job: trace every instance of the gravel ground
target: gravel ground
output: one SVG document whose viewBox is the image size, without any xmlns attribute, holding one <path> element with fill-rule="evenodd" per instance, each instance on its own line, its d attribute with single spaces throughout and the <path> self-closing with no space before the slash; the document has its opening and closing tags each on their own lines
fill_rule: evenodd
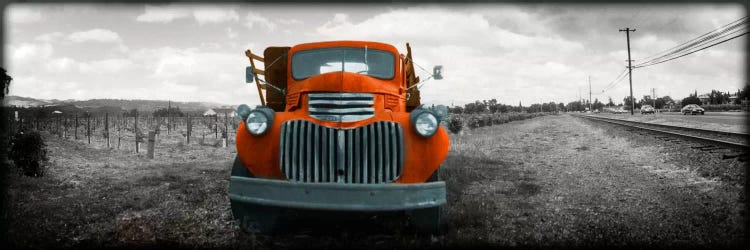
<svg viewBox="0 0 750 250">
<path fill-rule="evenodd" d="M 747 124 L 748 117 L 745 113 L 723 114 L 715 114 L 711 112 L 704 115 L 680 115 L 671 113 L 667 114 L 660 113 L 655 115 L 651 114 L 641 114 L 637 113 L 631 116 L 629 113 L 623 114 L 618 114 L 604 113 L 596 114 L 596 116 L 601 116 L 634 121 L 668 125 L 723 131 L 741 133 L 748 133 Z"/>
<path fill-rule="evenodd" d="M 200 145 L 164 145 L 154 161 L 130 152 L 93 148 L 81 143 L 49 139 L 52 166 L 48 175 L 36 179 L 10 174 L 8 178 L 10 207 L 2 213 L 12 229 L 7 233 L 8 248 L 57 247 L 113 247 L 152 246 L 273 249 L 300 248 L 413 248 L 527 246 L 597 247 L 602 246 L 631 247 L 737 247 L 745 243 L 744 165 L 738 156 L 722 160 L 721 156 L 732 152 L 705 152 L 691 148 L 689 144 L 674 145 L 621 129 L 564 115 L 551 115 L 532 119 L 464 131 L 459 135 L 451 135 L 451 150 L 440 175 L 448 184 L 448 205 L 444 208 L 445 230 L 441 235 L 420 235 L 408 224 L 403 214 L 338 214 L 303 211 L 290 214 L 283 232 L 271 235 L 249 234 L 240 231 L 230 214 L 226 194 L 232 150 Z"/>
</svg>

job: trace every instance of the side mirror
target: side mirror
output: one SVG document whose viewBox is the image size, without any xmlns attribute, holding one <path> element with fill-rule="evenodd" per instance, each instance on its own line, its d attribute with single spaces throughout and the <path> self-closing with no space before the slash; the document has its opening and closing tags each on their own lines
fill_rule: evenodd
<svg viewBox="0 0 750 250">
<path fill-rule="evenodd" d="M 442 65 L 436 65 L 438 66 L 434 66 L 433 71 L 433 78 L 436 80 L 441 80 L 443 78 L 441 72 L 442 74 Z"/>
<path fill-rule="evenodd" d="M 246 79 L 246 83 L 253 83 L 254 81 L 255 76 L 253 71 L 253 67 L 251 66 L 247 66 L 246 69 L 246 75 L 245 73 Z"/>
</svg>

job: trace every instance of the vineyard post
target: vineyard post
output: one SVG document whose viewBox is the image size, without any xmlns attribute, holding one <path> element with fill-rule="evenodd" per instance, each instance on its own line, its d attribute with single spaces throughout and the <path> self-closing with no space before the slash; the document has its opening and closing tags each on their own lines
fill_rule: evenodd
<svg viewBox="0 0 750 250">
<path fill-rule="evenodd" d="M 116 123 L 116 128 L 118 135 L 117 137 L 118 141 L 117 147 L 118 151 L 120 149 L 121 139 L 122 120 L 119 116 L 118 116 L 118 121 Z"/>
<path fill-rule="evenodd" d="M 90 113 L 86 113 L 87 127 L 87 134 L 88 144 L 92 143 L 91 142 L 91 138 L 90 121 L 90 117 L 91 117 Z"/>
<path fill-rule="evenodd" d="M 161 120 L 155 116 L 151 117 L 153 118 L 152 124 L 154 124 L 153 129 L 154 127 L 155 135 L 155 140 L 158 140 L 160 132 L 160 122 Z"/>
<path fill-rule="evenodd" d="M 65 116 L 63 127 L 63 137 L 67 139 L 68 120 L 68 118 L 69 117 Z"/>
<path fill-rule="evenodd" d="M 137 109 L 135 109 L 134 122 L 134 126 L 135 144 L 135 152 L 138 153 L 139 153 L 139 139 L 140 139 L 138 135 L 138 113 Z"/>
<path fill-rule="evenodd" d="M 187 129 L 186 134 L 186 144 L 188 144 L 190 143 L 190 139 L 192 127 L 191 119 L 190 114 L 187 114 L 187 118 L 186 125 Z"/>
<path fill-rule="evenodd" d="M 61 137 L 60 128 L 59 116 L 57 114 L 55 117 L 55 127 L 56 125 L 55 132 L 57 133 L 58 137 Z"/>
<path fill-rule="evenodd" d="M 170 134 L 171 128 L 171 111 L 170 113 L 171 105 L 171 99 L 168 104 L 167 115 L 167 130 L 168 134 Z"/>
<path fill-rule="evenodd" d="M 7 138 L 12 138 L 12 131 L 14 126 L 13 125 L 13 117 L 11 115 L 7 115 L 8 119 L 7 129 L 8 128 Z"/>
<path fill-rule="evenodd" d="M 155 136 L 155 132 L 153 131 L 149 131 L 148 134 L 148 149 L 147 147 L 148 153 L 148 157 L 149 159 L 153 159 L 154 157 L 154 152 Z"/>
<path fill-rule="evenodd" d="M 215 139 L 218 139 L 218 114 L 215 114 L 214 129 L 215 135 Z"/>
<path fill-rule="evenodd" d="M 107 145 L 107 148 L 110 148 L 111 146 L 110 139 L 109 128 L 109 124 L 108 113 L 105 113 L 105 133 Z"/>
<path fill-rule="evenodd" d="M 229 143 L 228 134 L 229 133 L 228 128 L 228 116 L 227 112 L 224 112 L 225 117 L 224 122 L 225 127 L 224 134 L 224 147 L 227 147 Z"/>
<path fill-rule="evenodd" d="M 77 139 L 78 125 L 78 117 L 76 112 L 75 114 L 75 123 L 74 128 L 75 126 L 74 135 L 74 139 L 77 140 L 78 138 Z"/>
</svg>

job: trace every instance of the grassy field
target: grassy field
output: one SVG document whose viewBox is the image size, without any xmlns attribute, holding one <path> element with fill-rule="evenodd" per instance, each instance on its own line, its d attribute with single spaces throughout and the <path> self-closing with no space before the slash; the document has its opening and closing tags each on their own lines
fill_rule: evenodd
<svg viewBox="0 0 750 250">
<path fill-rule="evenodd" d="M 216 147 L 211 143 L 185 145 L 179 135 L 163 136 L 157 147 L 156 159 L 147 159 L 145 154 L 89 146 L 83 143 L 47 136 L 51 161 L 47 175 L 40 178 L 23 177 L 13 172 L 7 177 L 10 207 L 1 214 L 9 223 L 7 237 L 10 248 L 155 246 L 270 249 L 287 248 L 409 248 L 487 246 L 735 246 L 742 243 L 744 213 L 743 175 L 727 182 L 721 177 L 699 170 L 704 163 L 720 168 L 741 169 L 743 165 L 735 159 L 707 161 L 679 162 L 680 155 L 666 149 L 563 115 L 550 115 L 451 134 L 451 150 L 441 169 L 441 178 L 448 183 L 448 205 L 444 208 L 445 230 L 441 235 L 420 235 L 406 221 L 406 215 L 399 213 L 342 214 L 300 211 L 289 214 L 284 231 L 271 235 L 243 233 L 231 218 L 227 193 L 230 165 L 235 155 L 233 145 L 227 148 Z"/>
</svg>

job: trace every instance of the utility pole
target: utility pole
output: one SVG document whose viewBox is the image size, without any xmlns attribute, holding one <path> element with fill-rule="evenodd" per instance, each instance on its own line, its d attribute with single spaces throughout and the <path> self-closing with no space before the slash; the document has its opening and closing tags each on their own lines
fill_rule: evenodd
<svg viewBox="0 0 750 250">
<path fill-rule="evenodd" d="M 656 109 L 655 100 L 656 100 L 655 89 L 656 88 L 652 88 L 652 95 L 653 105 L 654 109 Z"/>
<path fill-rule="evenodd" d="M 591 105 L 591 83 L 590 78 L 592 77 L 588 76 L 589 86 L 589 111 L 592 111 L 593 112 Z"/>
<path fill-rule="evenodd" d="M 630 51 L 629 34 L 630 32 L 634 32 L 637 30 L 633 29 L 629 29 L 627 26 L 625 30 L 621 29 L 618 31 L 622 32 L 625 31 L 626 33 L 627 42 L 628 58 L 628 64 L 630 88 L 630 92 L 631 110 L 631 115 L 634 115 L 634 101 L 632 87 L 632 67 L 631 63 L 632 63 Z"/>
<path fill-rule="evenodd" d="M 583 99 L 581 99 L 581 87 L 578 87 L 578 105 L 581 109 L 583 106 Z"/>
<path fill-rule="evenodd" d="M 168 134 L 170 133 L 171 129 L 171 123 L 170 119 L 171 117 L 170 113 L 171 107 L 171 100 L 168 100 L 167 119 L 167 130 Z"/>
</svg>

